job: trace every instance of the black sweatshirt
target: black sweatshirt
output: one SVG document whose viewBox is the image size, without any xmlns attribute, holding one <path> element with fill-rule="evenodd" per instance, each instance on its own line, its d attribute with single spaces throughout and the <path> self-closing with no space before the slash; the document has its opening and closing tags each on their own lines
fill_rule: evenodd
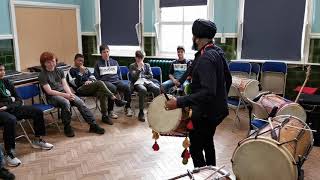
<svg viewBox="0 0 320 180">
<path fill-rule="evenodd" d="M 9 97 L 7 97 L 0 93 L 0 107 L 7 106 L 8 109 L 5 111 L 10 111 L 23 105 L 22 100 L 18 95 L 13 84 L 7 79 L 0 79 L 4 84 L 5 88 L 10 92 Z M 12 98 L 11 98 L 12 96 L 15 100 L 14 103 Z"/>
<path fill-rule="evenodd" d="M 225 59 L 223 52 L 220 48 L 212 44 L 208 44 L 195 54 L 195 59 L 191 66 L 180 80 L 184 82 L 183 78 L 187 77 L 188 75 L 192 75 L 191 90 L 191 94 L 186 96 L 180 97 L 177 98 L 177 107 L 186 107 L 191 106 L 192 110 L 192 119 L 197 120 L 205 118 L 214 121 L 218 123 L 222 121 L 228 114 L 227 96 L 232 82 L 232 78 Z"/>
</svg>

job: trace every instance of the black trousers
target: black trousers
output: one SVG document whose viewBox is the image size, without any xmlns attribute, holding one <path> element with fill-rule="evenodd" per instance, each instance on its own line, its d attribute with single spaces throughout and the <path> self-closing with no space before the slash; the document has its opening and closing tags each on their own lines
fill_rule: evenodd
<svg viewBox="0 0 320 180">
<path fill-rule="evenodd" d="M 118 92 L 122 92 L 124 95 L 124 100 L 128 102 L 127 103 L 125 106 L 126 108 L 130 107 L 131 99 L 131 92 L 130 87 L 129 85 L 124 83 L 123 81 L 119 80 L 119 81 L 111 83 L 109 82 L 104 81 L 104 82 L 110 91 L 114 94 L 116 94 Z M 114 100 L 112 100 L 109 96 L 108 99 L 108 111 L 112 111 L 114 106 Z"/>
<path fill-rule="evenodd" d="M 213 120 L 205 119 L 192 120 L 194 128 L 189 134 L 190 142 L 191 143 L 190 148 L 190 153 L 193 161 L 194 167 L 196 167 L 211 166 L 209 165 L 215 166 L 216 164 L 214 141 L 213 137 L 215 133 L 216 127 L 216 123 L 211 121 Z M 205 156 L 203 153 L 204 150 Z"/>
<path fill-rule="evenodd" d="M 4 143 L 5 148 L 6 152 L 10 152 L 11 149 L 15 149 L 16 126 L 16 122 L 22 119 L 32 119 L 33 121 L 33 127 L 35 131 L 35 136 L 44 136 L 46 132 L 44 121 L 43 112 L 39 109 L 36 108 L 32 106 L 23 105 L 23 106 L 14 109 L 7 112 L 8 111 L 1 111 L 0 114 L 0 125 L 4 127 L 3 135 Z"/>
</svg>

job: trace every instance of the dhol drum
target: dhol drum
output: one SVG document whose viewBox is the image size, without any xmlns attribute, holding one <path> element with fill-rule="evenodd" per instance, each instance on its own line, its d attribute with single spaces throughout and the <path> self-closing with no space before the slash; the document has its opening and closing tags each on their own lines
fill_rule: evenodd
<svg viewBox="0 0 320 180">
<path fill-rule="evenodd" d="M 259 83 L 257 80 L 245 78 L 241 78 L 234 76 L 232 78 L 232 86 L 236 88 L 241 94 L 242 96 L 246 98 L 253 99 L 258 94 L 259 90 Z M 230 92 L 229 95 L 230 97 Z M 232 97 L 232 94 L 231 95 Z"/>
<path fill-rule="evenodd" d="M 258 103 L 262 105 L 264 107 L 268 114 L 270 114 L 273 108 L 276 107 L 278 108 L 276 114 L 276 116 L 281 115 L 291 115 L 297 117 L 301 120 L 305 122 L 306 120 L 306 113 L 303 107 L 297 103 L 295 103 L 280 96 L 275 94 L 267 94 L 267 95 L 260 96 L 262 97 L 258 100 Z M 257 117 L 260 118 L 264 118 L 262 117 Z"/>
<path fill-rule="evenodd" d="M 196 168 L 193 170 L 183 174 L 177 176 L 169 179 L 170 180 L 174 180 L 178 179 L 181 180 L 185 179 L 204 180 L 231 180 L 230 175 L 231 174 L 222 168 L 220 168 L 213 166 L 205 166 L 207 167 Z"/>
<path fill-rule="evenodd" d="M 280 115 L 282 116 L 273 117 L 272 122 L 274 130 L 277 135 L 276 140 L 271 138 L 271 128 L 270 124 L 259 130 L 257 130 L 251 135 L 238 143 L 238 147 L 234 151 L 232 159 L 232 168 L 237 180 L 297 180 L 302 166 L 312 148 L 313 142 L 313 137 L 309 127 L 306 123 L 293 116 Z"/>
<path fill-rule="evenodd" d="M 147 119 L 150 127 L 155 131 L 161 134 L 161 135 L 184 136 L 187 134 L 187 126 L 189 114 L 189 113 L 190 112 L 185 109 L 177 108 L 179 109 L 171 110 L 169 111 L 165 109 L 165 103 L 166 99 L 164 95 L 160 95 L 153 99 L 153 100 L 149 106 L 148 108 Z M 169 96 L 169 98 L 173 96 L 167 95 Z"/>
</svg>

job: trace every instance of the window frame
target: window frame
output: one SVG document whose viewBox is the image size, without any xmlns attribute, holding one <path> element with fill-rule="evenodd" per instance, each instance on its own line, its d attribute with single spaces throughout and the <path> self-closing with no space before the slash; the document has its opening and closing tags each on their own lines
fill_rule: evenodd
<svg viewBox="0 0 320 180">
<path fill-rule="evenodd" d="M 156 9 L 155 16 L 155 26 L 156 32 L 155 30 L 156 38 L 156 56 L 165 57 L 176 58 L 176 53 L 175 49 L 172 51 L 167 52 L 161 50 L 162 41 L 161 36 L 161 26 L 164 25 L 181 25 L 183 30 L 184 31 L 183 27 L 186 25 L 192 25 L 193 23 L 193 21 L 187 21 L 177 22 L 179 21 L 171 22 L 165 22 L 161 21 L 161 15 L 160 0 L 155 0 L 155 11 Z M 207 19 L 213 19 L 213 4 L 214 0 L 207 0 L 207 6 L 206 4 L 207 10 Z M 186 58 L 193 58 L 194 56 L 194 51 L 187 51 L 185 54 Z M 182 39 L 184 39 L 184 34 L 182 34 Z M 190 38 L 192 38 L 191 36 L 190 34 Z"/>
</svg>

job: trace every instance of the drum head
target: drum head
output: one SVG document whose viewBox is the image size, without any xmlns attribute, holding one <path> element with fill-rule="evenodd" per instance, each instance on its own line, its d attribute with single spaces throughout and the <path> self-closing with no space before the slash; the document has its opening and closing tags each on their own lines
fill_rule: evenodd
<svg viewBox="0 0 320 180">
<path fill-rule="evenodd" d="M 167 111 L 169 110 L 165 110 L 165 103 L 166 99 L 165 99 L 164 95 L 160 95 L 153 99 L 153 100 L 149 106 L 148 108 L 147 119 L 150 127 L 157 132 L 162 133 L 167 133 L 176 129 L 178 126 L 180 122 L 182 115 L 182 111 L 180 108 L 178 109 Z"/>
<path fill-rule="evenodd" d="M 297 167 L 293 164 L 294 160 L 286 149 L 279 146 L 275 143 L 275 141 L 263 138 L 253 139 L 255 138 L 249 138 L 238 147 L 236 149 L 233 155 L 232 161 L 232 165 L 233 171 L 237 179 L 242 180 L 295 180 L 298 176 L 297 171 Z"/>
<path fill-rule="evenodd" d="M 302 106 L 298 105 L 300 104 L 295 103 L 292 103 L 288 104 L 284 106 L 277 112 L 277 116 L 280 115 L 289 115 L 294 116 L 301 120 L 301 121 L 306 122 L 306 113 Z"/>
<path fill-rule="evenodd" d="M 247 85 L 243 93 L 243 96 L 250 99 L 253 99 L 258 95 L 259 91 L 259 81 L 255 80 L 252 79 Z"/>
</svg>

